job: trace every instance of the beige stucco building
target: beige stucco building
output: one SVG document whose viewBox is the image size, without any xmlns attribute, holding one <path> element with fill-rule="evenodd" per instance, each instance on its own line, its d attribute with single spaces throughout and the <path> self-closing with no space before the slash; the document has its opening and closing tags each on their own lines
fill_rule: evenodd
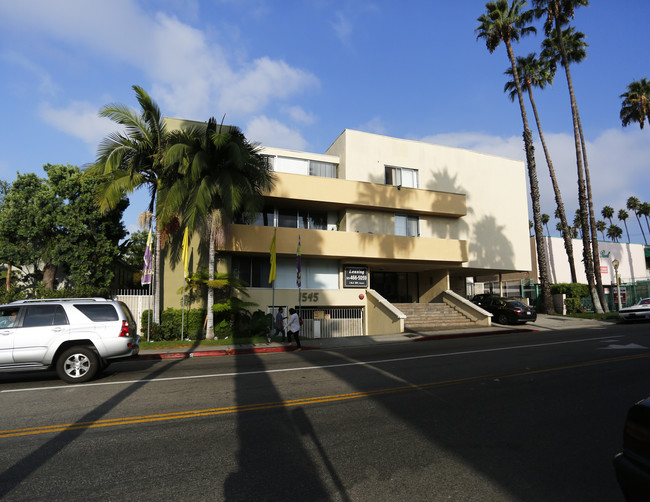
<svg viewBox="0 0 650 502">
<path fill-rule="evenodd" d="M 323 155 L 268 147 L 262 149 L 275 173 L 275 186 L 266 197 L 264 211 L 228 226 L 224 243 L 218 250 L 219 271 L 232 273 L 248 282 L 249 299 L 265 311 L 280 305 L 287 307 L 300 306 L 305 318 L 324 322 L 310 324 L 314 336 L 337 316 L 352 316 L 364 335 L 403 331 L 403 317 L 393 304 L 441 302 L 445 291 L 465 297 L 468 278 L 480 275 L 529 271 L 531 267 L 525 168 L 523 162 L 465 150 L 345 129 Z M 180 289 L 183 281 L 182 265 L 165 259 L 163 307 L 181 307 Z M 191 242 L 191 269 L 207 268 L 205 249 L 199 246 L 198 235 Z M 270 245 L 276 230 L 277 276 L 273 287 L 268 283 Z M 296 284 L 297 246 L 301 244 L 301 289 Z"/>
</svg>

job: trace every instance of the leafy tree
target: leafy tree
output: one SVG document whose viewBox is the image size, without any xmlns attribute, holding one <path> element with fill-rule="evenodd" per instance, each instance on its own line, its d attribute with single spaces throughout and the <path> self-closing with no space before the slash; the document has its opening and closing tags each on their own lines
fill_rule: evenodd
<svg viewBox="0 0 650 502">
<path fill-rule="evenodd" d="M 642 130 L 646 119 L 650 125 L 650 82 L 646 77 L 640 80 L 631 82 L 627 87 L 627 91 L 618 97 L 623 98 L 620 113 L 620 118 L 622 122 L 622 126 L 625 127 L 634 122 L 638 123 Z"/>
<path fill-rule="evenodd" d="M 144 230 L 140 230 L 130 234 L 129 239 L 124 242 L 120 247 L 120 257 L 125 263 L 134 267 L 142 268 L 144 255 L 148 236 L 148 231 Z"/>
<path fill-rule="evenodd" d="M 601 215 L 605 218 L 609 220 L 611 226 L 613 224 L 612 222 L 612 218 L 614 215 L 614 209 L 610 206 L 606 206 L 601 210 Z"/>
<path fill-rule="evenodd" d="M 541 218 L 540 197 L 532 136 L 528 123 L 522 89 L 517 69 L 516 61 L 511 41 L 518 41 L 521 37 L 537 31 L 530 24 L 533 18 L 533 11 L 523 11 L 526 2 L 522 0 L 497 0 L 489 2 L 485 5 L 486 12 L 477 19 L 479 25 L 476 29 L 477 37 L 485 39 L 487 49 L 492 54 L 500 44 L 504 43 L 511 66 L 519 103 L 523 125 L 523 135 L 531 194 L 540 280 L 542 293 L 541 311 L 545 313 L 552 313 L 554 310 L 551 299 L 548 277 L 548 267 L 546 257 L 546 251 L 543 240 L 543 228 Z"/>
<path fill-rule="evenodd" d="M 585 143 L 570 70 L 570 63 L 584 58 L 580 55 L 580 48 L 584 49 L 585 43 L 581 42 L 584 35 L 562 30 L 569 20 L 574 17 L 575 8 L 579 6 L 588 5 L 588 0 L 533 0 L 537 17 L 546 17 L 544 25 L 546 35 L 559 50 L 554 58 L 548 51 L 545 55 L 550 61 L 560 61 L 565 71 L 569 92 L 574 129 L 574 139 L 578 176 L 578 189 L 583 245 L 583 258 L 587 280 L 590 290 L 595 312 L 600 313 L 607 309 L 601 275 L 593 271 L 599 269 L 599 261 L 597 231 L 595 227 L 596 220 L 594 214 Z M 568 51 L 565 42 L 565 36 L 567 41 L 575 45 L 576 52 Z"/>
<path fill-rule="evenodd" d="M 525 57 L 517 57 L 517 70 L 524 83 L 522 90 L 528 93 L 529 98 L 534 114 L 540 139 L 544 152 L 555 195 L 556 205 L 555 216 L 559 218 L 562 225 L 568 230 L 568 223 L 560 189 L 547 145 L 542 131 L 541 122 L 532 91 L 533 87 L 544 88 L 552 83 L 554 74 L 550 67 L 549 62 L 543 59 L 537 59 L 534 52 Z M 573 254 L 573 244 L 569 232 L 562 232 L 570 270 L 572 282 L 577 282 L 577 278 Z M 513 78 L 505 84 L 504 91 L 509 93 L 510 100 L 514 101 L 517 91 L 516 85 Z M 509 67 L 504 74 L 512 76 L 514 71 Z M 547 220 L 541 222 L 548 227 L 548 215 L 543 215 L 542 220 L 546 216 Z"/>
<path fill-rule="evenodd" d="M 626 205 L 627 209 L 633 211 L 636 217 L 642 233 L 644 241 L 647 246 L 647 241 L 645 235 L 639 216 L 640 202 L 638 198 L 632 196 L 628 198 Z"/>
<path fill-rule="evenodd" d="M 629 231 L 628 229 L 626 221 L 629 216 L 629 214 L 624 209 L 620 209 L 618 213 L 618 219 L 623 222 L 626 230 L 626 233 L 628 237 L 628 244 L 630 241 Z"/>
<path fill-rule="evenodd" d="M 171 185 L 161 193 L 164 204 L 163 218 L 167 219 L 178 213 L 182 218 L 182 224 L 192 233 L 200 229 L 207 233 L 209 241 L 208 268 L 209 279 L 214 280 L 216 248 L 218 238 L 223 235 L 225 225 L 229 224 L 237 212 L 258 210 L 263 200 L 263 194 L 272 188 L 273 179 L 268 163 L 259 153 L 258 148 L 250 143 L 238 128 L 218 126 L 214 118 L 210 118 L 205 128 L 197 127 L 173 132 L 173 145 L 169 149 L 165 164 L 176 177 Z M 208 288 L 207 308 L 208 312 L 207 337 L 214 337 L 213 318 L 214 288 Z"/>
<path fill-rule="evenodd" d="M 46 291 L 53 291 L 56 286 L 55 280 L 57 270 L 61 269 L 67 276 L 67 282 L 74 287 L 86 290 L 107 290 L 113 277 L 113 270 L 118 252 L 118 242 L 126 235 L 120 218 L 128 203 L 123 199 L 112 211 L 101 213 L 94 202 L 94 195 L 99 179 L 89 176 L 83 178 L 77 166 L 49 165 L 43 166 L 48 177 L 44 180 L 32 173 L 18 176 L 6 195 L 0 217 L 0 239 L 4 244 L 0 252 L 2 261 L 33 270 L 31 274 L 32 288 L 42 279 Z"/>
<path fill-rule="evenodd" d="M 97 161 L 87 169 L 87 173 L 102 176 L 102 182 L 97 189 L 97 200 L 101 209 L 106 210 L 115 207 L 125 194 L 131 193 L 140 188 L 145 188 L 150 194 L 148 213 L 155 216 L 156 250 L 155 248 L 153 318 L 155 323 L 160 324 L 161 279 L 160 268 L 161 248 L 165 222 L 158 217 L 158 193 L 164 183 L 163 176 L 163 166 L 164 156 L 169 145 L 169 137 L 163 116 L 158 106 L 142 88 L 134 85 L 133 89 L 141 109 L 139 113 L 122 104 L 108 104 L 100 110 L 99 115 L 110 119 L 124 128 L 122 132 L 114 132 L 108 136 L 99 144 Z"/>
</svg>

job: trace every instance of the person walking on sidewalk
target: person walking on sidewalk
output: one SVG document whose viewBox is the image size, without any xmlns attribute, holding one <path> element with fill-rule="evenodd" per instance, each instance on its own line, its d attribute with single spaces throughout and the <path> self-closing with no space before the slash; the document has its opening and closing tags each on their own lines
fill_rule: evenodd
<svg viewBox="0 0 650 502">
<path fill-rule="evenodd" d="M 290 307 L 289 312 L 290 316 L 288 321 L 287 328 L 287 338 L 289 343 L 292 343 L 292 337 L 295 337 L 297 348 L 297 350 L 301 350 L 301 346 L 299 338 L 299 334 L 301 323 L 301 321 L 295 309 L 291 308 Z"/>
<path fill-rule="evenodd" d="M 275 320 L 275 333 L 271 336 L 266 337 L 269 344 L 274 338 L 280 334 L 282 335 L 281 340 L 284 343 L 286 339 L 286 336 L 284 324 L 284 320 L 287 318 L 282 315 L 284 311 L 283 307 L 279 307 Z"/>
</svg>

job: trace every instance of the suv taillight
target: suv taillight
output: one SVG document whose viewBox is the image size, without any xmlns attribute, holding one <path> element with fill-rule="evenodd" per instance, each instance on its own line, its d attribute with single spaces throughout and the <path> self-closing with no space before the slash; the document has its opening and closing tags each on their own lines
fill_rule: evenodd
<svg viewBox="0 0 650 502">
<path fill-rule="evenodd" d="M 122 327 L 119 336 L 122 337 L 126 337 L 130 336 L 129 328 L 129 324 L 128 321 L 122 321 Z"/>
</svg>

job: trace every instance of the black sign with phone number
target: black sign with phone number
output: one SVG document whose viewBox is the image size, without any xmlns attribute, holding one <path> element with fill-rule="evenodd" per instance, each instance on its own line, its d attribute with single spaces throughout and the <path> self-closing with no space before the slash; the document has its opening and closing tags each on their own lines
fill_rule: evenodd
<svg viewBox="0 0 650 502">
<path fill-rule="evenodd" d="M 345 266 L 344 269 L 344 287 L 355 288 L 368 288 L 368 268 L 364 266 Z"/>
</svg>

